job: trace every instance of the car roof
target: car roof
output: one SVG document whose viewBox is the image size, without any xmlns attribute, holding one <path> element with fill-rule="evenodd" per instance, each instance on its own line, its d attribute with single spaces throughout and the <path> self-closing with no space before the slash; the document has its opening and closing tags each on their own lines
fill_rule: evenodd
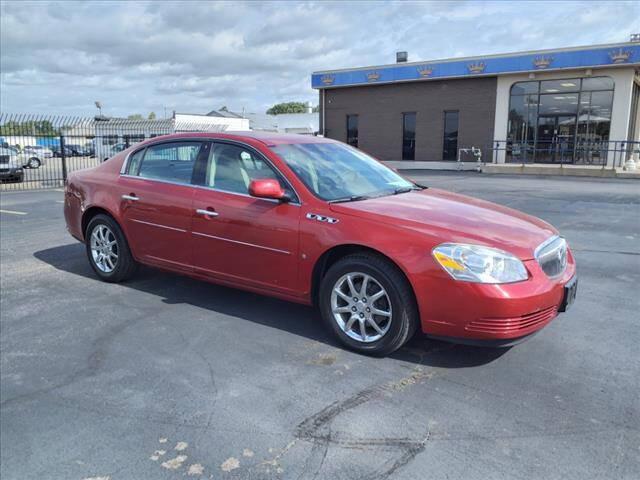
<svg viewBox="0 0 640 480">
<path fill-rule="evenodd" d="M 273 146 L 281 144 L 335 143 L 337 142 L 327 138 L 310 135 L 277 133 L 273 132 L 255 131 L 227 131 L 225 132 L 218 132 L 212 133 L 206 132 L 180 133 L 164 136 L 163 139 L 172 139 L 191 138 L 196 137 L 201 138 L 224 139 L 241 141 L 249 139 L 257 140 L 268 146 Z M 152 140 L 156 140 L 161 137 L 156 137 Z"/>
</svg>

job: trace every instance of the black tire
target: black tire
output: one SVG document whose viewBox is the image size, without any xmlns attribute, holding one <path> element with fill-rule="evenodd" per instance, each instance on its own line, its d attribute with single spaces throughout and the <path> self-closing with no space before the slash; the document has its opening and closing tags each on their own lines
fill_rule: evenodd
<svg viewBox="0 0 640 480">
<path fill-rule="evenodd" d="M 136 272 L 138 265 L 132 257 L 129 245 L 121 229 L 115 220 L 110 216 L 103 214 L 98 214 L 92 218 L 87 227 L 85 234 L 85 245 L 89 263 L 98 277 L 105 282 L 115 283 L 122 282 L 132 277 Z M 101 225 L 106 226 L 115 238 L 117 250 L 117 258 L 114 267 L 111 271 L 103 271 L 96 262 L 93 255 L 91 245 L 91 237 L 93 232 Z"/>
<path fill-rule="evenodd" d="M 323 320 L 336 337 L 347 347 L 361 353 L 377 356 L 385 356 L 402 347 L 414 334 L 419 324 L 418 310 L 412 288 L 398 267 L 383 257 L 364 252 L 349 255 L 339 260 L 331 266 L 322 279 L 318 299 L 319 306 Z M 343 276 L 353 272 L 361 272 L 373 278 L 386 292 L 391 304 L 391 322 L 385 334 L 377 340 L 370 342 L 359 341 L 352 338 L 343 331 L 334 317 L 331 304 L 331 298 L 334 286 Z"/>
<path fill-rule="evenodd" d="M 29 158 L 28 168 L 33 169 L 37 169 L 41 166 L 41 162 L 38 158 L 34 157 L 30 159 Z"/>
</svg>

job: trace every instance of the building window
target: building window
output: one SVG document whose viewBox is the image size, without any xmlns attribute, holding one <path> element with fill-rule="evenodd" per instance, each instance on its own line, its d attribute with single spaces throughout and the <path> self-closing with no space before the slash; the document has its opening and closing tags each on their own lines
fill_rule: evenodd
<svg viewBox="0 0 640 480">
<path fill-rule="evenodd" d="M 346 129 L 347 131 L 347 144 L 348 144 L 356 148 L 358 147 L 358 115 L 347 115 Z"/>
<path fill-rule="evenodd" d="M 403 113 L 403 133 L 402 156 L 402 160 L 415 160 L 415 141 L 416 119 L 416 112 L 411 112 L 409 113 Z"/>
<path fill-rule="evenodd" d="M 443 148 L 443 160 L 456 160 L 458 145 L 458 137 L 459 111 L 444 111 Z"/>
<path fill-rule="evenodd" d="M 559 163 L 605 163 L 608 146 L 614 85 L 613 80 L 609 77 L 582 78 L 519 82 L 514 84 L 511 89 L 507 133 L 507 161 L 518 162 Z"/>
</svg>

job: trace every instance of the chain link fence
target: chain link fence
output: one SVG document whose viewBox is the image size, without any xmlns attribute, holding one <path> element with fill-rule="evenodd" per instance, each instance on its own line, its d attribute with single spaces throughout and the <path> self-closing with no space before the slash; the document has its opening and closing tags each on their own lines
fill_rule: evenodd
<svg viewBox="0 0 640 480">
<path fill-rule="evenodd" d="M 212 123 L 210 118 L 203 117 L 203 122 L 189 122 L 179 121 L 173 118 L 157 120 L 139 120 L 98 117 L 94 118 L 13 114 L 0 114 L 0 190 L 24 190 L 62 187 L 68 174 L 73 171 L 93 167 L 114 155 L 133 145 L 149 138 L 181 132 L 216 132 L 225 130 L 225 126 Z"/>
</svg>

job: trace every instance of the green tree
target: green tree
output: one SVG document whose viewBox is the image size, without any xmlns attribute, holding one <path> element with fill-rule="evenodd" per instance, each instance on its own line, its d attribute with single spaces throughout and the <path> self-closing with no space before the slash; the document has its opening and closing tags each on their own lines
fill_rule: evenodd
<svg viewBox="0 0 640 480">
<path fill-rule="evenodd" d="M 37 121 L 28 121 L 22 122 L 10 121 L 0 126 L 0 135 L 27 135 L 50 136 L 59 135 L 60 130 L 54 127 L 50 121 L 46 120 L 41 120 Z"/>
<path fill-rule="evenodd" d="M 283 102 L 285 103 L 280 103 L 273 106 L 266 111 L 267 114 L 273 115 L 291 113 L 306 113 L 306 107 L 305 103 L 301 102 Z"/>
<path fill-rule="evenodd" d="M 126 117 L 130 120 L 143 120 L 143 116 L 140 114 L 133 114 Z"/>
<path fill-rule="evenodd" d="M 148 119 L 151 120 L 155 120 L 157 118 L 155 112 L 150 112 L 148 116 Z"/>
</svg>

